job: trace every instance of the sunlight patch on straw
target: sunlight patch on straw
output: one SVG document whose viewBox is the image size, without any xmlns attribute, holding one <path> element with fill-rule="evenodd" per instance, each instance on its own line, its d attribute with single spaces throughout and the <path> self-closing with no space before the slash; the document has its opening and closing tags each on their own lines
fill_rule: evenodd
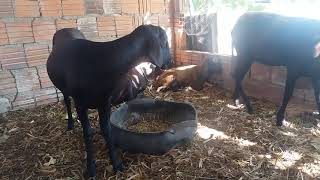
<svg viewBox="0 0 320 180">
<path fill-rule="evenodd" d="M 285 151 L 283 152 L 278 154 L 278 158 L 276 159 L 272 159 L 271 162 L 275 167 L 280 169 L 283 170 L 284 170 L 294 165 L 296 162 L 297 161 L 302 158 L 302 155 L 297 152 L 293 151 Z"/>
<path fill-rule="evenodd" d="M 252 146 L 257 144 L 257 143 L 247 140 L 240 138 L 234 138 L 227 135 L 224 132 L 213 129 L 206 126 L 204 126 L 199 123 L 198 124 L 197 133 L 198 137 L 199 137 L 206 140 L 205 142 L 212 139 L 219 139 L 221 140 L 226 139 L 231 140 L 235 142 L 240 146 Z"/>
<path fill-rule="evenodd" d="M 319 177 L 320 177 L 320 162 L 318 161 L 313 162 L 315 163 L 306 163 L 304 164 L 300 167 L 299 168 L 301 171 L 305 173 L 314 178 Z"/>
</svg>

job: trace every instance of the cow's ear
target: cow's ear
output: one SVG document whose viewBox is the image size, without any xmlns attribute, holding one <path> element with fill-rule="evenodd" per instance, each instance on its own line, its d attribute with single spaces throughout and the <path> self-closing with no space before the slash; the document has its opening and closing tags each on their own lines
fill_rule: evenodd
<svg viewBox="0 0 320 180">
<path fill-rule="evenodd" d="M 314 58 L 319 58 L 320 56 L 320 42 L 319 42 L 315 45 L 314 50 Z"/>
</svg>

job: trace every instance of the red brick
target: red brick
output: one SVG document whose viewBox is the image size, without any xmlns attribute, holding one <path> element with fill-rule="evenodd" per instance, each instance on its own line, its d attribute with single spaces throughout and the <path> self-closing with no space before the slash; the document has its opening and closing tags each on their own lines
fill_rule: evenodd
<svg viewBox="0 0 320 180">
<path fill-rule="evenodd" d="M 295 88 L 293 93 L 293 97 L 300 98 L 298 99 L 304 100 L 305 98 L 305 91 L 303 89 L 299 89 Z"/>
<path fill-rule="evenodd" d="M 94 17 L 82 17 L 84 18 L 80 18 L 77 20 L 77 24 L 80 31 L 84 34 L 87 39 L 89 39 L 93 40 L 94 38 L 98 37 L 98 33 L 97 26 L 96 18 Z"/>
<path fill-rule="evenodd" d="M 11 70 L 11 71 L 15 78 L 17 87 L 19 93 L 23 93 L 31 91 L 33 91 L 40 88 L 39 76 L 38 76 L 36 68 L 32 67 L 28 68 L 24 68 Z"/>
<path fill-rule="evenodd" d="M 36 97 L 36 101 L 38 102 L 39 101 L 51 99 L 56 99 L 57 101 L 57 95 L 55 94 L 47 94 L 45 95 L 44 95 Z"/>
<path fill-rule="evenodd" d="M 191 54 L 191 59 L 192 61 L 196 61 L 197 62 L 202 60 L 203 58 L 203 54 L 202 53 L 194 52 Z"/>
<path fill-rule="evenodd" d="M 36 42 L 47 41 L 48 41 L 52 40 L 53 36 L 56 31 L 55 23 L 52 21 L 37 19 L 38 20 L 34 20 L 32 25 L 33 29 L 34 37 Z"/>
<path fill-rule="evenodd" d="M 37 67 L 37 72 L 40 74 L 45 73 L 43 74 L 47 74 L 47 69 L 45 65 L 41 65 L 43 66 L 37 66 L 36 69 Z"/>
<path fill-rule="evenodd" d="M 41 87 L 42 88 L 47 88 L 52 87 L 54 86 L 48 76 L 47 70 L 45 65 L 40 65 L 42 66 L 37 66 L 37 69 L 40 81 Z"/>
<path fill-rule="evenodd" d="M 176 46 L 177 49 L 186 49 L 186 34 L 180 30 L 175 30 Z"/>
<path fill-rule="evenodd" d="M 98 17 L 97 20 L 97 25 L 99 36 L 116 36 L 116 27 L 115 20 L 113 16 L 104 16 L 102 17 Z"/>
<path fill-rule="evenodd" d="M 7 94 L 12 93 L 13 89 L 14 91 L 16 87 L 15 83 L 15 80 L 13 76 L 10 72 L 11 71 L 4 70 L 2 71 L 0 71 L 0 95 L 4 95 Z"/>
<path fill-rule="evenodd" d="M 305 101 L 307 101 L 309 103 L 315 103 L 315 101 L 314 90 L 312 89 L 306 89 L 305 91 L 304 89 L 305 95 Z"/>
<path fill-rule="evenodd" d="M 34 92 L 36 98 L 37 97 L 47 95 L 56 94 L 57 93 L 55 88 L 53 87 L 51 88 L 46 88 L 38 90 Z"/>
<path fill-rule="evenodd" d="M 13 6 L 12 4 L 12 0 L 1 0 L 0 3 L 0 17 L 7 17 L 5 16 L 9 17 L 14 16 Z"/>
<path fill-rule="evenodd" d="M 22 47 L 8 46 L 2 46 L 4 47 L 0 47 L 0 62 L 2 66 L 3 69 L 11 69 L 25 67 L 27 66 L 25 56 L 24 50 Z"/>
<path fill-rule="evenodd" d="M 12 88 L 0 89 L 0 95 L 3 96 L 10 95 L 14 95 L 14 97 L 17 91 L 16 87 L 10 87 Z"/>
<path fill-rule="evenodd" d="M 139 12 L 139 1 L 137 0 L 121 0 L 121 5 L 122 13 L 129 14 L 138 14 Z"/>
<path fill-rule="evenodd" d="M 25 50 L 27 63 L 29 67 L 41 65 L 45 65 L 47 61 L 49 54 L 49 49 L 48 45 L 31 44 L 27 46 L 25 46 Z"/>
<path fill-rule="evenodd" d="M 34 92 L 32 91 L 26 91 L 24 92 L 20 92 L 18 93 L 16 98 L 15 101 L 16 102 L 23 101 L 27 100 L 34 99 Z"/>
<path fill-rule="evenodd" d="M 9 41 L 6 28 L 5 23 L 4 24 L 1 20 L 0 23 L 0 45 L 4 45 L 9 43 Z"/>
<path fill-rule="evenodd" d="M 180 61 L 181 59 L 181 55 L 180 50 L 177 50 L 175 54 L 175 61 Z"/>
<path fill-rule="evenodd" d="M 9 84 L 5 84 L 1 85 L 0 90 L 2 90 L 11 89 L 16 87 L 15 84 L 16 83 L 7 83 Z"/>
<path fill-rule="evenodd" d="M 272 67 L 272 71 L 271 78 L 273 84 L 281 85 L 283 86 L 285 85 L 286 77 L 286 68 L 282 67 Z"/>
<path fill-rule="evenodd" d="M 9 41 L 11 44 L 20 43 L 27 43 L 34 42 L 34 40 L 31 26 L 31 22 L 15 21 L 17 22 L 12 22 L 6 23 L 8 38 L 9 36 Z"/>
<path fill-rule="evenodd" d="M 112 15 L 117 14 L 121 14 L 121 0 L 103 0 L 103 4 L 104 14 Z"/>
<path fill-rule="evenodd" d="M 40 9 L 42 16 L 49 16 L 58 17 L 62 15 L 61 0 L 40 0 Z"/>
<path fill-rule="evenodd" d="M 33 102 L 31 103 L 19 105 L 17 105 L 13 107 L 13 111 L 18 110 L 27 109 L 34 108 L 35 107 L 35 103 Z"/>
<path fill-rule="evenodd" d="M 276 85 L 269 83 L 265 83 L 260 81 L 254 80 L 248 80 L 250 81 L 245 81 L 244 86 L 243 86 L 245 90 L 247 95 L 252 96 L 258 98 L 264 98 L 273 102 L 278 103 L 282 101 L 282 97 L 283 91 L 284 90 L 282 86 Z"/>
<path fill-rule="evenodd" d="M 83 0 L 63 0 L 62 3 L 63 12 L 63 16 L 83 16 L 85 13 L 85 5 Z"/>
<path fill-rule="evenodd" d="M 170 22 L 169 15 L 160 15 L 159 18 L 159 26 L 165 27 L 169 27 L 170 26 Z"/>
<path fill-rule="evenodd" d="M 1 78 L 0 81 L 0 86 L 3 86 L 9 84 L 15 84 L 15 82 L 14 78 Z"/>
<path fill-rule="evenodd" d="M 13 108 L 14 110 L 21 109 L 30 108 L 35 106 L 35 102 L 34 99 L 27 99 L 29 100 L 24 100 L 12 102 Z"/>
<path fill-rule="evenodd" d="M 145 17 L 139 16 L 133 16 L 133 27 L 135 28 L 139 26 L 144 24 L 144 20 L 142 19 Z"/>
<path fill-rule="evenodd" d="M 133 17 L 131 16 L 115 16 L 116 27 L 117 37 L 121 37 L 130 33 L 133 31 Z"/>
<path fill-rule="evenodd" d="M 253 65 L 252 63 L 251 70 L 251 76 L 250 78 L 257 80 L 268 82 L 271 80 L 271 68 L 270 66 L 254 63 Z"/>
<path fill-rule="evenodd" d="M 311 80 L 311 78 L 303 77 L 301 77 L 297 79 L 295 86 L 296 89 L 309 89 L 313 88 Z"/>
<path fill-rule="evenodd" d="M 152 24 L 158 26 L 159 24 L 159 17 L 155 15 L 151 16 L 146 16 L 144 19 L 144 24 Z"/>
<path fill-rule="evenodd" d="M 40 14 L 39 10 L 38 1 L 22 0 L 16 0 L 15 3 L 15 15 L 18 17 L 38 17 Z"/>
<path fill-rule="evenodd" d="M 103 0 L 85 0 L 86 8 L 86 14 L 102 14 L 104 13 L 103 6 Z"/>
<path fill-rule="evenodd" d="M 63 28 L 76 28 L 77 26 L 77 24 L 75 19 L 57 19 L 56 22 L 57 30 L 59 30 Z"/>
<path fill-rule="evenodd" d="M 164 2 L 164 0 L 152 0 L 148 1 L 149 4 L 148 5 L 150 9 L 148 10 L 152 13 L 160 13 L 164 14 L 166 11 L 166 6 Z"/>
<path fill-rule="evenodd" d="M 52 82 L 48 80 L 48 81 L 45 79 L 46 80 L 40 79 L 41 83 L 41 87 L 43 88 L 47 88 L 52 87 L 54 86 Z"/>
<path fill-rule="evenodd" d="M 56 90 L 54 87 L 50 87 L 52 88 L 39 89 L 41 90 L 35 91 L 35 95 L 36 105 L 47 104 L 53 102 L 57 102 L 58 100 L 58 98 Z"/>
<path fill-rule="evenodd" d="M 146 14 L 148 10 L 146 9 L 148 9 L 147 6 L 148 1 L 147 3 L 148 0 L 138 0 L 139 2 L 139 8 L 140 14 Z"/>
<path fill-rule="evenodd" d="M 48 99 L 42 100 L 40 102 L 40 100 L 36 102 L 36 106 L 45 105 L 54 103 L 58 102 L 57 98 L 50 98 L 52 99 Z"/>
</svg>

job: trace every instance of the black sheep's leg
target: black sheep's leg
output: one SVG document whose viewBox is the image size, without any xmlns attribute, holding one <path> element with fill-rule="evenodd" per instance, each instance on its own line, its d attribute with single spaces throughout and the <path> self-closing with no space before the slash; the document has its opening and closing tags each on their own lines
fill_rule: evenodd
<svg viewBox="0 0 320 180">
<path fill-rule="evenodd" d="M 278 126 L 282 126 L 283 124 L 285 110 L 291 97 L 293 93 L 294 88 L 297 77 L 297 76 L 293 74 L 288 71 L 287 76 L 286 82 L 285 89 L 283 97 L 282 103 L 277 113 L 277 118 L 276 125 Z"/>
<path fill-rule="evenodd" d="M 314 89 L 314 94 L 317 106 L 318 112 L 318 116 L 320 116 L 320 105 L 319 94 L 320 90 L 319 83 L 317 79 L 313 78 L 312 80 L 312 84 Z"/>
<path fill-rule="evenodd" d="M 243 57 L 245 56 L 238 55 L 234 72 L 233 77 L 235 81 L 235 86 L 233 96 L 233 101 L 235 102 L 236 106 L 239 106 L 239 98 L 241 94 L 247 109 L 247 111 L 250 115 L 253 111 L 252 107 L 249 100 L 242 87 L 242 82 L 246 74 L 251 66 L 251 62 L 249 60 L 248 62 L 248 57 Z"/>
<path fill-rule="evenodd" d="M 91 129 L 89 121 L 87 112 L 88 110 L 87 108 L 81 107 L 80 106 L 76 104 L 76 108 L 78 116 L 82 125 L 83 130 L 83 134 L 85 143 L 85 147 L 87 155 L 87 168 L 89 177 L 95 177 L 96 175 L 96 166 L 95 161 L 93 155 L 93 141 L 92 143 L 93 135 L 93 130 Z"/>
<path fill-rule="evenodd" d="M 137 89 L 134 90 L 134 84 L 133 86 L 132 82 L 129 83 L 127 89 L 128 87 L 128 97 L 127 101 L 129 101 L 135 99 L 137 94 Z"/>
<path fill-rule="evenodd" d="M 74 128 L 74 121 L 72 116 L 71 105 L 71 101 L 70 97 L 64 95 L 64 101 L 67 111 L 68 119 L 68 123 L 67 130 L 73 130 Z"/>
<path fill-rule="evenodd" d="M 137 94 L 137 98 L 144 98 L 145 97 L 144 92 L 145 91 L 142 91 Z"/>
<path fill-rule="evenodd" d="M 114 143 L 112 138 L 111 129 L 110 119 L 111 111 L 111 98 L 109 98 L 108 102 L 104 107 L 100 107 L 98 108 L 99 114 L 99 118 L 101 131 L 105 140 L 107 143 L 109 150 L 109 157 L 113 166 L 114 171 L 120 171 L 124 170 L 124 166 L 122 162 L 117 156 Z"/>
</svg>

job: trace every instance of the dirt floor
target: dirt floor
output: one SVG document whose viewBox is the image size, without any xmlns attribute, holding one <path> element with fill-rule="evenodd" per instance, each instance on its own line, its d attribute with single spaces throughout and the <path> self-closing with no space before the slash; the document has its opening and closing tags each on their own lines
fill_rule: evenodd
<svg viewBox="0 0 320 180">
<path fill-rule="evenodd" d="M 94 139 L 97 161 L 97 179 L 236 179 L 320 179 L 320 129 L 317 119 L 310 112 L 292 105 L 288 110 L 287 122 L 283 128 L 275 127 L 275 114 L 276 106 L 270 102 L 252 99 L 255 110 L 254 115 L 249 115 L 242 109 L 233 109 L 230 105 L 230 95 L 218 87 L 207 87 L 203 90 L 198 92 L 190 91 L 159 93 L 151 92 L 158 98 L 183 102 L 191 102 L 197 110 L 199 123 L 198 132 L 193 142 L 176 148 L 161 156 L 123 153 L 123 158 L 129 167 L 125 172 L 116 174 L 112 172 L 112 168 L 107 154 L 108 150 L 98 128 L 97 113 L 93 111 L 90 116 L 93 126 L 96 130 Z M 10 112 L 0 117 L 0 179 L 83 179 L 83 174 L 85 170 L 85 156 L 81 125 L 77 122 L 74 132 L 66 132 L 65 112 L 62 103 L 58 103 L 27 110 Z"/>
</svg>

